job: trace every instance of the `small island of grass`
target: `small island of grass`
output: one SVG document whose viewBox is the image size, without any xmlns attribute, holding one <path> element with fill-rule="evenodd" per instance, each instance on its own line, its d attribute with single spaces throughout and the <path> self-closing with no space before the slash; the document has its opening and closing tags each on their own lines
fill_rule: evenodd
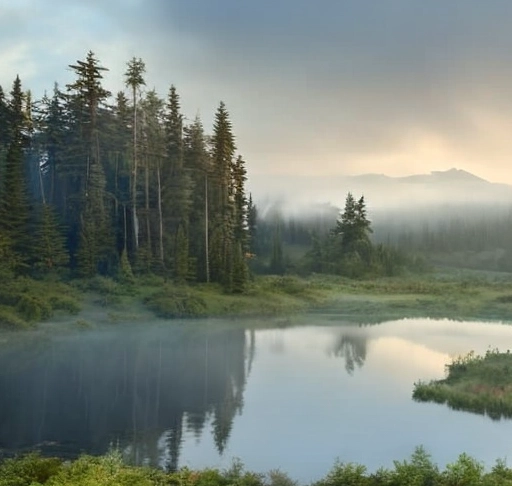
<svg viewBox="0 0 512 486">
<path fill-rule="evenodd" d="M 428 402 L 445 403 L 452 409 L 484 414 L 496 420 L 503 418 L 512 418 L 512 353 L 508 351 L 504 353 L 497 350 L 488 350 L 484 357 L 477 355 L 473 352 L 455 359 L 446 366 L 448 376 L 444 379 L 431 381 L 427 383 L 421 381 L 414 384 L 413 399 L 417 401 Z"/>
</svg>

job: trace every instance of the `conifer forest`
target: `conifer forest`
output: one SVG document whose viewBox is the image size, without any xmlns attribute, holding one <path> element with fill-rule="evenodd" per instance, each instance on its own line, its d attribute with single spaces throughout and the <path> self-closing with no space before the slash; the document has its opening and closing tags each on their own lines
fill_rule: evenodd
<svg viewBox="0 0 512 486">
<path fill-rule="evenodd" d="M 234 133 L 227 107 L 220 101 L 214 120 L 213 133 L 206 134 L 199 116 L 189 124 L 184 121 L 177 88 L 170 86 L 166 100 L 147 88 L 146 69 L 142 59 L 130 59 L 123 74 L 126 92 L 110 93 L 101 83 L 106 69 L 92 51 L 85 58 L 70 65 L 75 81 L 62 87 L 57 84 L 41 99 L 35 101 L 17 76 L 10 90 L 0 89 L 0 266 L 2 274 L 39 276 L 69 268 L 72 275 L 86 277 L 97 275 L 116 276 L 129 280 L 138 272 L 151 272 L 180 281 L 217 282 L 228 292 L 242 291 L 248 278 L 246 257 L 249 252 L 251 217 L 255 210 L 245 188 L 247 164 L 237 150 Z"/>
</svg>

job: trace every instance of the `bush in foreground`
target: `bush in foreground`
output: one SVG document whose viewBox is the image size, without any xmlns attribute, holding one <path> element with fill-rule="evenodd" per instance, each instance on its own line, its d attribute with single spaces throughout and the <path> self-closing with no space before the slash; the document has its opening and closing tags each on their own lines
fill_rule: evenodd
<svg viewBox="0 0 512 486">
<path fill-rule="evenodd" d="M 72 462 L 65 462 L 56 458 L 43 458 L 36 454 L 32 454 L 17 458 L 4 460 L 0 465 L 0 486 L 200 486 L 298 486 L 297 482 L 281 471 L 275 470 L 265 474 L 251 472 L 246 470 L 241 462 L 235 460 L 228 470 L 208 469 L 196 471 L 185 468 L 170 473 L 146 467 L 137 467 L 124 464 L 120 452 L 112 451 L 101 457 L 83 456 Z M 325 477 L 313 483 L 312 486 L 478 486 L 512 485 L 512 469 L 508 468 L 503 460 L 498 460 L 495 465 L 489 472 L 485 471 L 483 464 L 466 454 L 461 454 L 455 462 L 448 464 L 444 470 L 440 470 L 432 461 L 431 457 L 422 447 L 418 447 L 408 461 L 395 461 L 393 469 L 382 468 L 373 473 L 368 473 L 365 466 L 353 463 L 337 462 Z"/>
</svg>

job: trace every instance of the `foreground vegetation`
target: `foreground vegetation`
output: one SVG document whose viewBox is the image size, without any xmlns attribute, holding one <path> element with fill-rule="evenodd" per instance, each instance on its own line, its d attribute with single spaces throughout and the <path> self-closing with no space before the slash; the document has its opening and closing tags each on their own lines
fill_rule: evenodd
<svg viewBox="0 0 512 486">
<path fill-rule="evenodd" d="M 428 383 L 422 382 L 415 383 L 413 398 L 418 401 L 431 401 L 439 403 L 445 403 L 450 407 L 456 410 L 463 410 L 481 414 L 486 414 L 494 419 L 508 418 L 512 417 L 512 354 L 508 351 L 502 354 L 497 350 L 488 351 L 484 356 L 478 356 L 472 352 L 465 356 L 454 359 L 451 364 L 447 365 L 447 375 L 445 379 L 432 381 Z"/>
<path fill-rule="evenodd" d="M 126 485 L 149 486 L 229 486 L 295 486 L 299 484 L 283 472 L 275 471 L 263 474 L 246 471 L 242 464 L 236 460 L 228 470 L 208 469 L 193 471 L 187 468 L 171 473 L 143 467 L 135 467 L 124 464 L 120 453 L 112 452 L 102 457 L 83 456 L 72 462 L 65 462 L 56 458 L 44 458 L 34 454 L 3 461 L 0 465 L 0 486 L 37 486 L 41 485 L 62 486 L 87 486 L 91 485 L 120 486 Z M 405 486 L 426 485 L 453 486 L 464 485 L 479 486 L 512 484 L 512 469 L 508 468 L 503 461 L 498 460 L 489 473 L 485 471 L 483 464 L 466 454 L 461 454 L 456 462 L 447 465 L 444 470 L 439 469 L 422 447 L 418 447 L 409 460 L 395 461 L 392 469 L 382 469 L 370 474 L 364 465 L 337 462 L 325 477 L 313 483 L 313 486 L 370 486 L 374 485 Z"/>
</svg>

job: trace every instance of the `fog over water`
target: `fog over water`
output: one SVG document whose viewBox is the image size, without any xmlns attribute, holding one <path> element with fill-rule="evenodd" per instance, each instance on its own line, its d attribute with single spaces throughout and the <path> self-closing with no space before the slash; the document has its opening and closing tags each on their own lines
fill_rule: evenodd
<svg viewBox="0 0 512 486">
<path fill-rule="evenodd" d="M 34 334 L 33 339 L 21 340 L 7 336 L 0 348 L 0 448 L 5 455 L 37 448 L 71 458 L 81 452 L 100 454 L 116 444 L 130 461 L 169 467 L 228 467 L 236 456 L 250 469 L 264 472 L 277 467 L 304 482 L 323 476 L 337 459 L 367 464 L 370 470 L 391 465 L 394 459 L 407 459 L 417 445 L 424 445 L 440 465 L 452 461 L 464 451 L 489 464 L 511 453 L 512 422 L 450 410 L 445 406 L 415 403 L 411 398 L 413 383 L 419 379 L 441 378 L 449 357 L 472 350 L 481 353 L 492 347 L 512 348 L 512 327 L 496 323 L 462 322 L 410 319 L 360 327 L 337 321 L 335 316 L 314 315 L 305 318 L 307 326 L 259 329 L 236 324 L 236 328 L 189 321 L 131 327 L 115 326 L 100 330 L 45 336 Z"/>
</svg>

